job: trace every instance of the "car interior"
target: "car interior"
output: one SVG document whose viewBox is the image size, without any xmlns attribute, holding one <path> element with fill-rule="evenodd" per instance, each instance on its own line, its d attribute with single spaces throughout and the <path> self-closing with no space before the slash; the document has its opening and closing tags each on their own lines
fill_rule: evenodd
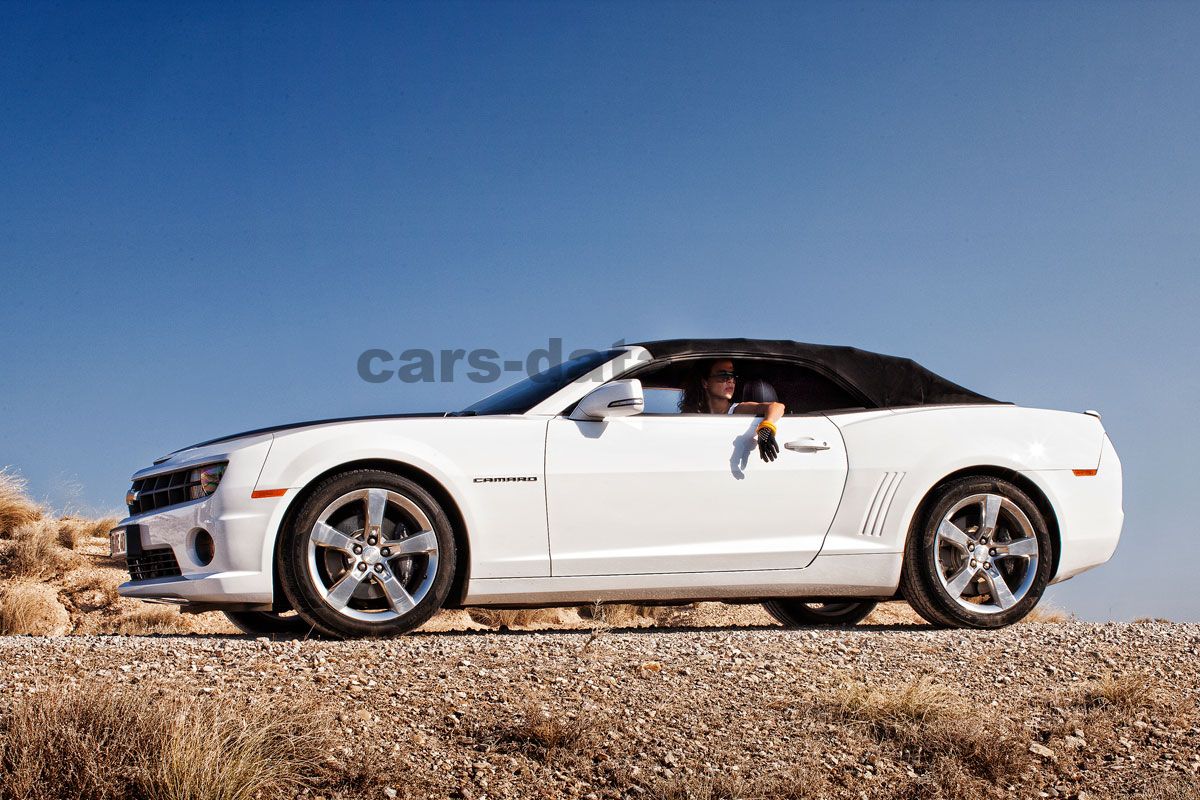
<svg viewBox="0 0 1200 800">
<path fill-rule="evenodd" d="M 786 415 L 798 415 L 839 411 L 855 411 L 867 408 L 866 400 L 850 387 L 805 365 L 789 361 L 734 357 L 734 368 L 738 378 L 734 398 L 735 402 L 783 402 L 786 407 Z M 685 386 L 720 356 L 707 356 L 700 359 L 683 359 L 649 366 L 628 377 L 635 377 L 641 381 L 645 398 L 645 415 L 680 414 L 679 403 Z"/>
</svg>

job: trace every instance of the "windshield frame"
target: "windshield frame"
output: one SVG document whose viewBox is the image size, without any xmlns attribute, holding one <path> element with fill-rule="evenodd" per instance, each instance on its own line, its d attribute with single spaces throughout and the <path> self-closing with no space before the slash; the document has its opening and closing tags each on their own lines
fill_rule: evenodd
<svg viewBox="0 0 1200 800">
<path fill-rule="evenodd" d="M 457 416 L 488 416 L 526 414 L 571 384 L 627 352 L 625 347 L 600 351 L 591 351 L 564 361 L 490 394 L 458 412 Z"/>
</svg>

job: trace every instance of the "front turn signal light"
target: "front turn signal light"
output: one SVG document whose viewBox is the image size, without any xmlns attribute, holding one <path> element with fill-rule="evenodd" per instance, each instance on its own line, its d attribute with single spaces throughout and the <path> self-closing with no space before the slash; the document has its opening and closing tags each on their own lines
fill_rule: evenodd
<svg viewBox="0 0 1200 800">
<path fill-rule="evenodd" d="M 1098 469 L 1073 469 L 1072 471 L 1075 476 L 1080 477 L 1085 477 L 1094 476 L 1098 474 Z"/>
</svg>

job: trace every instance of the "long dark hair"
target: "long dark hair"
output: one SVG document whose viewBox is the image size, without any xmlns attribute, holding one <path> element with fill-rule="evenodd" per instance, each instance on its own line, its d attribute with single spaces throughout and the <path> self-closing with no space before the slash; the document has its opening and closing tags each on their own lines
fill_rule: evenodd
<svg viewBox="0 0 1200 800">
<path fill-rule="evenodd" d="M 682 413 L 713 413 L 709 403 L 709 396 L 702 383 L 709 375 L 714 364 L 729 359 L 710 359 L 702 362 L 690 373 L 684 383 L 682 396 L 679 402 L 679 408 Z"/>
</svg>

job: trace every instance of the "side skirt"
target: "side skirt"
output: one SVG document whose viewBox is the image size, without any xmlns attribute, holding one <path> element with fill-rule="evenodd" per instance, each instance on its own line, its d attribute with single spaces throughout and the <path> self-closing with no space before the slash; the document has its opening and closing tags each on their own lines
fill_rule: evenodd
<svg viewBox="0 0 1200 800">
<path fill-rule="evenodd" d="M 865 554 L 819 556 L 804 569 L 721 572 L 524 578 L 486 578 L 470 580 L 463 606 L 580 604 L 600 601 L 649 602 L 745 599 L 749 598 L 814 597 L 890 598 L 897 591 L 903 553 L 871 553 Z"/>
</svg>

